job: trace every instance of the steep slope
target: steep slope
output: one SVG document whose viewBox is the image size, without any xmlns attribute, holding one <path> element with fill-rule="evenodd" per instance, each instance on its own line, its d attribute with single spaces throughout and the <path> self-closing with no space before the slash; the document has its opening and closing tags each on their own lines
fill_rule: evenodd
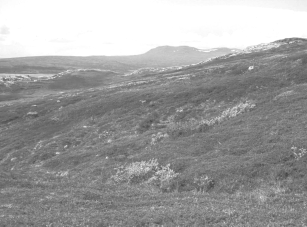
<svg viewBox="0 0 307 227">
<path fill-rule="evenodd" d="M 307 115 L 307 40 L 294 38 L 251 47 L 241 52 L 215 58 L 198 64 L 150 74 L 133 75 L 129 80 L 86 90 L 66 91 L 23 102 L 4 103 L 0 108 L 0 186 L 8 199 L 3 199 L 1 204 L 6 204 L 3 223 L 43 225 L 52 224 L 74 226 L 90 225 L 95 226 L 153 226 L 157 225 L 174 226 L 254 226 L 285 225 L 302 226 L 306 225 L 307 157 Z M 142 172 L 149 166 L 154 171 L 155 159 L 162 166 L 158 176 L 165 179 L 162 184 Z M 126 176 L 128 182 L 121 183 Z M 135 175 L 129 175 L 133 169 Z"/>
</svg>

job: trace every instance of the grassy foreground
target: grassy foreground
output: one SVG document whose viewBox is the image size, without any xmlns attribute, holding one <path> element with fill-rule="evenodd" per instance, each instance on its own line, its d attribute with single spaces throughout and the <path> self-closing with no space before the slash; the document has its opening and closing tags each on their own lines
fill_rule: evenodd
<svg viewBox="0 0 307 227">
<path fill-rule="evenodd" d="M 306 214 L 307 206 L 306 194 L 286 194 L 281 191 L 264 188 L 248 193 L 225 194 L 182 192 L 162 193 L 138 187 L 106 187 L 72 185 L 67 182 L 47 184 L 35 184 L 19 182 L 19 186 L 12 186 L 1 191 L 1 220 L 2 226 L 307 226 Z"/>
</svg>

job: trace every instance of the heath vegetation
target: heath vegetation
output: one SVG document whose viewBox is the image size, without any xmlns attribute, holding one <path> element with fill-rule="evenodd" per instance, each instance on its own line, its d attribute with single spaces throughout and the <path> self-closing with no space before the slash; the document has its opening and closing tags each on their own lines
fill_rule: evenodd
<svg viewBox="0 0 307 227">
<path fill-rule="evenodd" d="M 307 226 L 307 142 L 307 76 L 307 40 L 291 39 L 250 49 L 240 53 L 233 53 L 191 66 L 126 75 L 107 73 L 97 83 L 97 71 L 83 71 L 74 76 L 79 77 L 78 84 L 70 84 L 71 75 L 64 80 L 31 82 L 27 84 L 19 83 L 9 92 L 7 87 L 1 87 L 0 120 L 0 226 L 208 226 Z"/>
</svg>

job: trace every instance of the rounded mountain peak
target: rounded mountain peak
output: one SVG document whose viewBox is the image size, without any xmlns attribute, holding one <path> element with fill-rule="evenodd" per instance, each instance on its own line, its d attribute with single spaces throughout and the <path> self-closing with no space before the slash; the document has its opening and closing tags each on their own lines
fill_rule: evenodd
<svg viewBox="0 0 307 227">
<path fill-rule="evenodd" d="M 146 54 L 154 55 L 157 54 L 173 54 L 177 53 L 180 54 L 184 54 L 197 52 L 200 51 L 196 48 L 187 46 L 161 46 L 154 48 L 145 53 Z"/>
</svg>

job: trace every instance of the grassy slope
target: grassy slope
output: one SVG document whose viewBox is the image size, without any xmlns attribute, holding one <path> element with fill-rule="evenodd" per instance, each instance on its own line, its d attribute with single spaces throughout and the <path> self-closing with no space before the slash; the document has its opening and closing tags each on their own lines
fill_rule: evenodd
<svg viewBox="0 0 307 227">
<path fill-rule="evenodd" d="M 307 155 L 297 159 L 290 147 L 306 148 L 307 107 L 306 103 L 307 79 L 307 42 L 285 45 L 275 49 L 230 57 L 226 59 L 220 58 L 210 62 L 176 71 L 132 78 L 133 82 L 124 82 L 87 90 L 69 91 L 0 107 L 1 130 L 0 135 L 0 190 L 0 217 L 3 223 L 13 226 L 23 225 L 46 226 L 52 223 L 57 226 L 162 226 L 306 226 Z M 171 163 L 171 168 L 180 173 L 173 192 L 164 193 L 139 186 L 111 185 L 104 184 L 113 173 L 115 167 L 124 163 L 151 159 L 156 157 L 161 164 Z M 246 100 L 252 101 L 257 105 L 250 110 L 209 127 L 192 127 L 191 120 L 199 123 L 201 118 L 210 119 L 220 115 L 226 109 Z M 193 177 L 208 175 L 214 184 L 197 193 L 198 187 L 193 181 Z M 159 132 L 170 135 L 153 143 L 153 137 Z M 34 116 L 26 114 L 34 111 L 38 113 Z M 254 70 L 247 70 L 253 64 Z"/>
</svg>

